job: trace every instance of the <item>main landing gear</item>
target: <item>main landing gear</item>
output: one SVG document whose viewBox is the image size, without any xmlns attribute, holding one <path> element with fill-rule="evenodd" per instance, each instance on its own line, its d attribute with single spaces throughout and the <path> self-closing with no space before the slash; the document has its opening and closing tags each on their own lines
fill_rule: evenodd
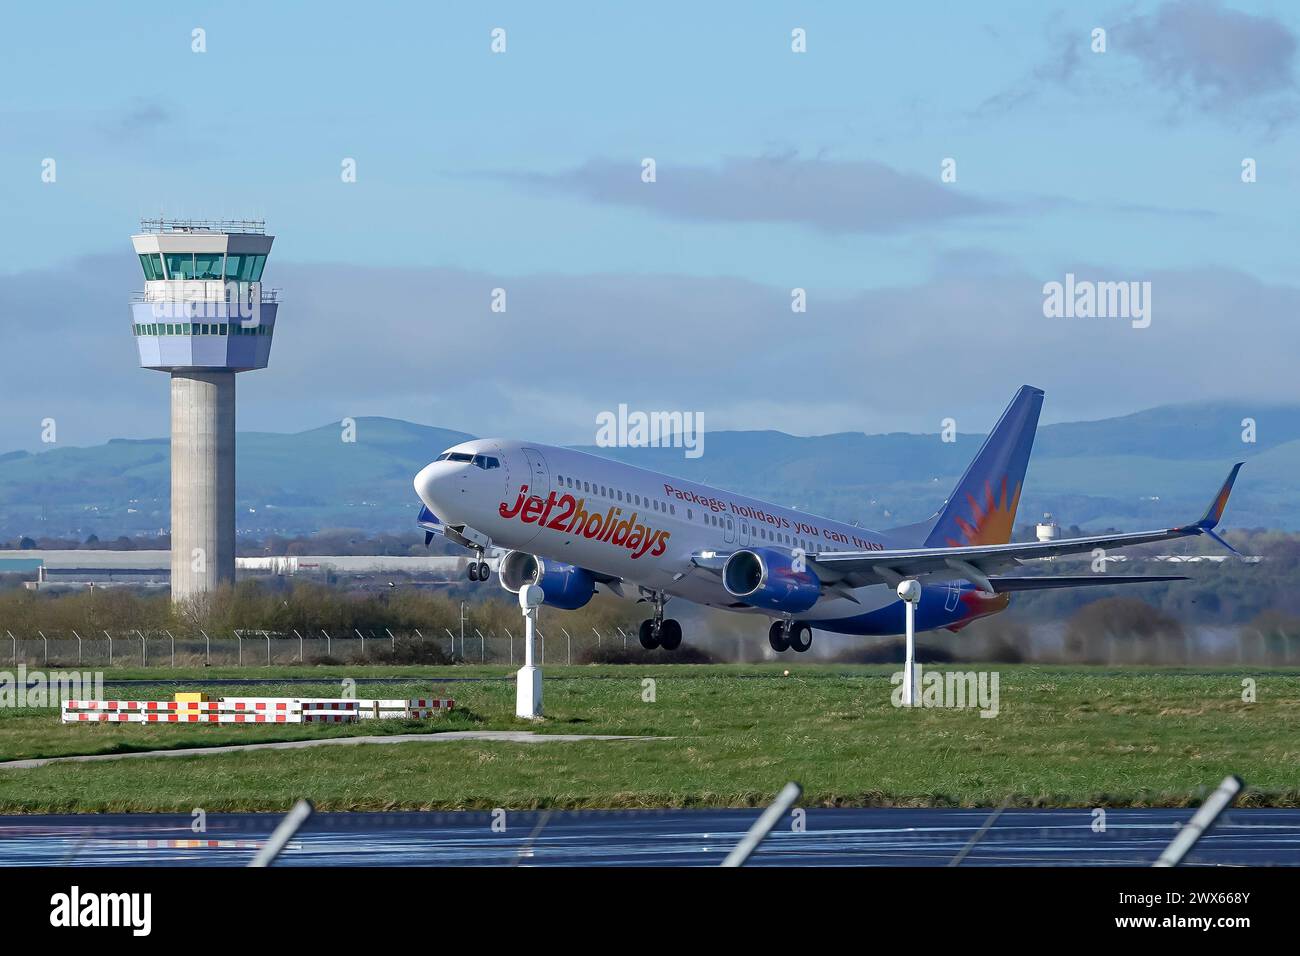
<svg viewBox="0 0 1300 956">
<path fill-rule="evenodd" d="M 490 580 L 491 572 L 490 566 L 483 559 L 483 552 L 479 551 L 476 556 L 476 560 L 471 561 L 468 567 L 468 577 L 470 581 L 477 581 L 486 582 Z"/>
<path fill-rule="evenodd" d="M 654 597 L 655 605 L 654 618 L 645 620 L 640 624 L 638 635 L 641 646 L 649 651 L 660 647 L 668 651 L 676 650 L 681 644 L 683 633 L 680 623 L 673 619 L 665 619 L 663 615 L 666 598 L 662 592 L 657 592 Z"/>
<path fill-rule="evenodd" d="M 801 653 L 807 652 L 811 648 L 812 639 L 811 626 L 804 622 L 776 620 L 772 623 L 769 630 L 769 644 L 776 652 L 783 652 L 788 649 Z"/>
</svg>

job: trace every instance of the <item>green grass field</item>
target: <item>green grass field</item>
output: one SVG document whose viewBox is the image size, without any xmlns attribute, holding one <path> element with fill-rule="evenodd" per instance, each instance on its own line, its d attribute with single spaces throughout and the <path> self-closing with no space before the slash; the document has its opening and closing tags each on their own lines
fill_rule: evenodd
<svg viewBox="0 0 1300 956">
<path fill-rule="evenodd" d="M 539 732 L 650 735 L 672 740 L 530 744 L 474 741 L 381 745 L 46 766 L 32 769 L 0 768 L 0 813 L 281 810 L 305 795 L 321 809 L 579 808 L 754 805 L 764 803 L 788 780 L 798 780 L 811 805 L 994 806 L 1188 805 L 1196 802 L 1229 772 L 1247 780 L 1246 805 L 1300 806 L 1300 672 L 1127 670 L 993 665 L 1000 676 L 1000 712 L 983 719 L 975 709 L 898 709 L 891 704 L 890 668 L 855 666 L 768 666 L 683 666 L 546 668 L 546 719 L 533 725 L 513 718 L 514 685 L 507 681 L 358 686 L 358 696 L 453 696 L 458 711 L 428 722 L 372 721 L 350 726 L 262 726 L 62 725 L 55 710 L 0 710 L 0 759 L 396 732 L 532 728 Z M 506 676 L 506 668 L 336 668 L 261 670 L 255 676 L 320 675 L 321 685 L 223 687 L 209 693 L 248 696 L 338 695 L 337 678 L 387 675 Z M 178 687 L 159 685 L 110 690 L 106 696 L 167 700 Z M 174 680 L 178 671 L 116 671 L 111 676 Z M 1257 703 L 1242 702 L 1242 676 L 1257 680 Z M 644 701 L 646 678 L 654 681 L 654 702 Z M 224 676 L 212 670 L 179 676 Z"/>
</svg>

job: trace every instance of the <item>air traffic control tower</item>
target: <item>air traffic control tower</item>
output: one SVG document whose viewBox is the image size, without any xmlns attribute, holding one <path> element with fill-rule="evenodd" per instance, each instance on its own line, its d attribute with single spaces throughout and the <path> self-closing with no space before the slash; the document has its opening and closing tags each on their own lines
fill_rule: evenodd
<svg viewBox="0 0 1300 956">
<path fill-rule="evenodd" d="M 274 330 L 279 294 L 262 290 L 261 277 L 274 237 L 267 235 L 262 221 L 158 220 L 142 220 L 141 233 L 131 238 L 144 272 L 145 288 L 131 302 L 132 324 L 142 367 L 171 373 L 171 591 L 174 602 L 190 599 L 235 579 L 235 373 L 267 367 Z"/>
</svg>

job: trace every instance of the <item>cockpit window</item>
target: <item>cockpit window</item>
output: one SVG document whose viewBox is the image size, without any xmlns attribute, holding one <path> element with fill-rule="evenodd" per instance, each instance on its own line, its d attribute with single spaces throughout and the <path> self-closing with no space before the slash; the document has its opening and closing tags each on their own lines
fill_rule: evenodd
<svg viewBox="0 0 1300 956">
<path fill-rule="evenodd" d="M 497 458 L 480 454 L 473 457 L 473 463 L 475 466 L 485 470 L 499 467 L 499 461 Z"/>
<path fill-rule="evenodd" d="M 447 460 L 450 456 L 450 452 L 444 452 L 437 457 L 434 461 L 442 461 Z"/>
<path fill-rule="evenodd" d="M 473 461 L 473 456 L 467 453 L 456 453 L 447 453 L 447 460 L 454 462 L 463 462 L 467 463 Z"/>
</svg>

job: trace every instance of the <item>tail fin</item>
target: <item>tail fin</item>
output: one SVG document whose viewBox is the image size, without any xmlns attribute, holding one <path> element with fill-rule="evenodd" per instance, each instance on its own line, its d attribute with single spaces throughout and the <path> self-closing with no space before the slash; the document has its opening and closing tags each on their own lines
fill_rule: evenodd
<svg viewBox="0 0 1300 956">
<path fill-rule="evenodd" d="M 1009 543 L 1015 517 L 1044 395 L 1042 390 L 1028 386 L 1021 386 L 941 510 L 924 542 L 925 547 L 938 547 Z"/>
</svg>

